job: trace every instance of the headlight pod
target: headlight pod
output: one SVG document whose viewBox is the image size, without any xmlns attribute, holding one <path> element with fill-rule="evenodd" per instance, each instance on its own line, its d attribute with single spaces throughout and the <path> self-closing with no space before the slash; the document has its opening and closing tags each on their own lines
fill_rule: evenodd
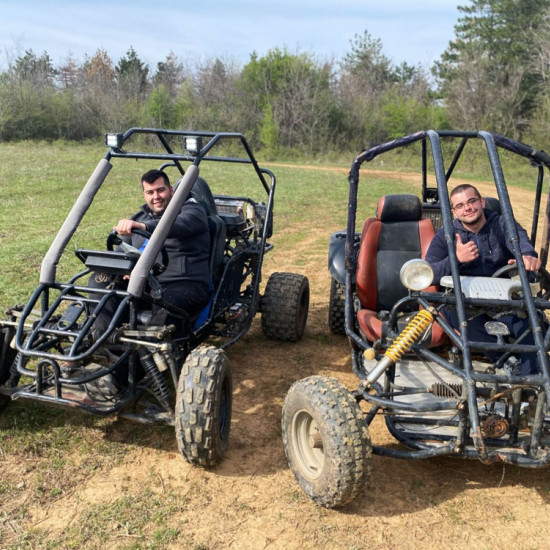
<svg viewBox="0 0 550 550">
<path fill-rule="evenodd" d="M 121 149 L 123 144 L 124 139 L 123 138 L 123 134 L 107 133 L 105 135 L 105 145 L 110 148 L 115 149 Z"/>
<path fill-rule="evenodd" d="M 433 270 L 430 264 L 424 260 L 420 259 L 412 259 L 403 264 L 400 270 L 400 279 L 402 284 L 408 289 L 412 291 L 420 291 L 425 289 L 432 284 L 434 276 Z"/>
<path fill-rule="evenodd" d="M 202 148 L 203 142 L 202 137 L 198 136 L 187 136 L 183 138 L 183 145 L 184 149 L 194 156 L 197 156 Z"/>
</svg>

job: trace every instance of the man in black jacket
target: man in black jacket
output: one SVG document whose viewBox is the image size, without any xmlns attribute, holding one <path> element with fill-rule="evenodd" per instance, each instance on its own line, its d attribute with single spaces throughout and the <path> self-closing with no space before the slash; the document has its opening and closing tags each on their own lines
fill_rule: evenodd
<svg viewBox="0 0 550 550">
<path fill-rule="evenodd" d="M 505 231 L 504 220 L 496 212 L 484 209 L 485 201 L 474 186 L 467 184 L 456 186 L 451 192 L 450 197 L 451 206 L 454 217 L 454 228 L 456 235 L 456 253 L 459 264 L 459 275 L 491 277 L 497 269 L 515 262 Z M 435 276 L 434 280 L 437 284 L 443 276 L 451 274 L 449 257 L 443 229 L 439 229 L 432 241 L 425 258 L 433 267 Z M 524 229 L 516 222 L 523 262 L 527 271 L 537 271 L 541 266 L 541 262 Z M 484 326 L 486 321 L 491 320 L 485 315 L 480 315 L 468 321 L 468 335 L 471 341 L 493 342 L 497 339 L 487 333 Z M 534 354 L 521 354 L 520 362 L 514 370 L 514 374 L 535 374 L 540 371 Z M 514 337 L 518 337 L 529 325 L 528 320 L 515 316 L 509 315 L 498 319 L 506 324 Z M 458 319 L 455 311 L 446 309 L 445 316 L 454 328 L 458 328 Z M 500 354 L 487 352 L 487 356 L 493 361 L 497 360 Z M 522 343 L 532 344 L 534 340 L 531 333 Z"/>
<path fill-rule="evenodd" d="M 206 213 L 203 207 L 192 198 L 188 198 L 182 207 L 164 243 L 169 260 L 166 270 L 158 276 L 163 292 L 163 300 L 167 303 L 181 308 L 192 318 L 207 304 L 210 296 L 209 275 L 209 260 L 210 238 Z M 140 210 L 130 218 L 121 219 L 114 227 L 124 241 L 139 249 L 146 246 L 146 240 L 143 236 L 132 233 L 132 229 L 141 229 L 153 233 L 172 198 L 174 191 L 166 174 L 158 170 L 150 170 L 142 176 L 141 183 L 145 201 Z M 156 307 L 148 324 L 153 325 L 164 325 L 167 321 L 167 315 L 164 308 Z M 108 315 L 110 308 L 106 308 L 94 326 L 101 331 L 105 329 L 109 322 Z M 90 286 L 104 286 L 104 282 L 91 280 Z"/>
</svg>

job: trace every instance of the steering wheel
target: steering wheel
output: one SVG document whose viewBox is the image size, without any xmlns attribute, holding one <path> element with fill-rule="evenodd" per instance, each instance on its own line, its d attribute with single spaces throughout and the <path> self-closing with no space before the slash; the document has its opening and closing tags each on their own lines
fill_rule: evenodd
<svg viewBox="0 0 550 550">
<path fill-rule="evenodd" d="M 168 266 L 169 262 L 169 257 L 164 245 L 160 251 L 162 262 L 155 262 L 152 268 L 153 274 L 158 275 L 164 272 Z M 123 242 L 116 230 L 112 230 L 109 234 L 106 241 L 107 250 L 113 251 L 115 246 L 119 246 L 123 244 Z M 133 228 L 131 232 L 148 239 L 151 237 L 151 233 L 145 230 L 138 228 Z"/>
<path fill-rule="evenodd" d="M 547 300 L 550 295 L 550 274 L 546 269 L 541 267 L 537 272 L 528 272 L 528 275 L 530 275 L 534 278 L 534 282 L 538 282 L 542 288 L 537 295 L 537 297 Z M 517 265 L 514 263 L 505 265 L 494 272 L 492 276 L 493 278 L 506 277 L 513 278 L 514 272 L 517 273 Z"/>
</svg>

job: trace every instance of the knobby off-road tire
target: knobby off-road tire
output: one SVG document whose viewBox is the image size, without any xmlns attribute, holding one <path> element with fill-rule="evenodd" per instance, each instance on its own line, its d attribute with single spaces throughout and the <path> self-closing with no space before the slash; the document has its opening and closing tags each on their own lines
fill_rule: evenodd
<svg viewBox="0 0 550 550">
<path fill-rule="evenodd" d="M 263 332 L 267 337 L 276 340 L 295 342 L 301 339 L 304 333 L 309 307 L 309 282 L 307 277 L 298 274 L 278 272 L 270 275 L 261 303 L 261 324 Z"/>
<path fill-rule="evenodd" d="M 175 429 L 178 446 L 184 458 L 192 464 L 204 467 L 216 466 L 222 459 L 228 447 L 232 407 L 232 380 L 228 359 L 223 350 L 210 346 L 195 349 L 189 355 L 183 365 L 178 384 L 175 411 Z"/>
<path fill-rule="evenodd" d="M 370 474 L 372 458 L 372 448 L 367 426 L 364 424 L 361 411 L 352 394 L 336 380 L 328 377 L 313 376 L 298 381 L 291 387 L 285 399 L 282 417 L 282 433 L 285 452 L 290 467 L 298 483 L 309 497 L 316 503 L 327 508 L 342 506 L 357 497 L 362 490 Z"/>
<path fill-rule="evenodd" d="M 17 351 L 11 348 L 10 344 L 14 334 L 14 330 L 9 328 L 4 328 L 0 330 L 0 386 L 5 385 L 10 377 L 10 369 L 17 355 Z M 11 400 L 8 395 L 0 394 L 0 410 L 2 410 Z"/>
<path fill-rule="evenodd" d="M 328 323 L 330 331 L 335 334 L 345 334 L 345 285 L 340 283 L 331 276 L 331 281 L 328 318 Z"/>
</svg>

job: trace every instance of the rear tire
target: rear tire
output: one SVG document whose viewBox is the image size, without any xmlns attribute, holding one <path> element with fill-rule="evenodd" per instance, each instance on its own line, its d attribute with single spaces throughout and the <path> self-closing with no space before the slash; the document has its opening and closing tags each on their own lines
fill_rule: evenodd
<svg viewBox="0 0 550 550">
<path fill-rule="evenodd" d="M 17 351 L 10 347 L 11 341 L 15 333 L 14 329 L 8 327 L 0 330 L 0 386 L 6 385 L 10 379 L 10 371 L 13 363 L 17 356 Z M 0 393 L 0 410 L 2 410 L 11 400 L 9 396 Z M 9 386 L 12 387 L 16 385 L 19 378 L 17 375 L 11 379 Z"/>
<path fill-rule="evenodd" d="M 215 466 L 221 461 L 228 447 L 232 407 L 232 379 L 227 356 L 221 349 L 210 346 L 195 349 L 189 355 L 183 365 L 178 384 L 175 411 L 175 428 L 178 447 L 184 458 L 191 464 L 204 467 Z"/>
<path fill-rule="evenodd" d="M 301 339 L 304 333 L 308 315 L 309 305 L 309 282 L 307 277 L 298 274 L 278 272 L 270 275 L 261 303 L 261 324 L 264 334 L 271 339 L 291 342 L 295 342 Z"/>
<path fill-rule="evenodd" d="M 331 276 L 330 298 L 329 301 L 328 324 L 331 332 L 335 334 L 345 334 L 345 285 L 340 283 Z"/>
<path fill-rule="evenodd" d="M 316 503 L 327 508 L 332 508 L 344 505 L 358 496 L 370 475 L 372 456 L 372 448 L 367 426 L 364 422 L 362 413 L 352 394 L 336 380 L 328 377 L 313 376 L 295 382 L 288 392 L 283 406 L 282 423 L 282 433 L 285 452 L 290 468 L 299 484 L 308 496 Z"/>
</svg>

